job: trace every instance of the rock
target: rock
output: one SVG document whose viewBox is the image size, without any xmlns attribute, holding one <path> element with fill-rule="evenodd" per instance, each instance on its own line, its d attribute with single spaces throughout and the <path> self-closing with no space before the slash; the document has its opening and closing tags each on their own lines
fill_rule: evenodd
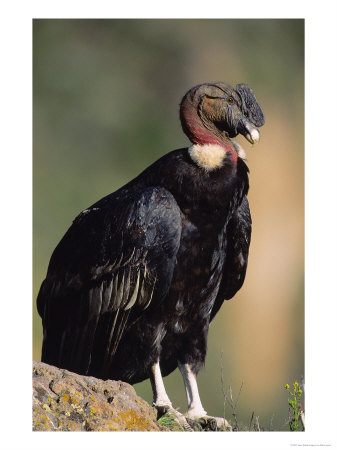
<svg viewBox="0 0 337 450">
<path fill-rule="evenodd" d="M 39 362 L 33 362 L 33 431 L 169 431 L 166 427 L 157 422 L 157 411 L 137 395 L 133 387 L 124 382 L 108 380 L 104 381 L 93 377 L 83 376 Z"/>
</svg>

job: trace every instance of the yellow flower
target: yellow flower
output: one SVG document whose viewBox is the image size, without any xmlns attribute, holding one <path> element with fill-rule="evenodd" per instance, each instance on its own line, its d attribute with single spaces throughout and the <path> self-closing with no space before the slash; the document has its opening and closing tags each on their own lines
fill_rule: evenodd
<svg viewBox="0 0 337 450">
<path fill-rule="evenodd" d="M 287 389 L 289 389 L 290 385 L 289 387 L 289 384 L 285 384 L 284 388 Z"/>
</svg>

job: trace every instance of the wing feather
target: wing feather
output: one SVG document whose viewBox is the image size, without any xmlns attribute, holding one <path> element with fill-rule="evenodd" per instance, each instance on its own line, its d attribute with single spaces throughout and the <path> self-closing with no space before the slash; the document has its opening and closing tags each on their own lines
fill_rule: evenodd
<svg viewBox="0 0 337 450">
<path fill-rule="evenodd" d="M 138 273 L 135 286 L 132 294 L 129 300 L 124 307 L 124 310 L 128 310 L 129 309 L 134 305 L 136 301 L 138 296 L 139 284 L 140 275 L 140 271 L 138 271 Z"/>
<path fill-rule="evenodd" d="M 224 300 L 230 300 L 242 286 L 245 278 L 248 261 L 248 257 L 251 234 L 251 219 L 248 200 L 247 197 L 244 197 L 242 203 L 234 213 L 227 226 L 225 232 L 225 241 L 227 244 L 225 250 L 225 259 L 222 278 L 217 296 L 214 303 L 211 313 L 211 321 L 220 308 Z"/>
</svg>

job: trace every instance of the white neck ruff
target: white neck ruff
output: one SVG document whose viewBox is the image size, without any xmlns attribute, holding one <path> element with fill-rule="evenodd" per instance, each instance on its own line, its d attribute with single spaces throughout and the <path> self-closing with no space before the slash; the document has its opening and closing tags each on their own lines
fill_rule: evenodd
<svg viewBox="0 0 337 450">
<path fill-rule="evenodd" d="M 203 145 L 195 144 L 188 148 L 188 151 L 191 158 L 199 167 L 209 171 L 222 167 L 226 158 L 227 154 L 225 148 L 219 145 L 215 144 L 207 144 Z"/>
</svg>

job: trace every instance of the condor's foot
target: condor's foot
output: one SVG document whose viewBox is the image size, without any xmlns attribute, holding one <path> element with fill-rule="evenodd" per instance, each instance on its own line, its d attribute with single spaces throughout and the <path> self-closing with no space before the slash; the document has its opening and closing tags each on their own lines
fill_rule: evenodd
<svg viewBox="0 0 337 450">
<path fill-rule="evenodd" d="M 219 417 L 215 417 L 206 415 L 201 417 L 191 417 L 188 413 L 185 417 L 190 426 L 195 430 L 198 429 L 201 431 L 232 431 L 232 428 L 226 419 Z"/>
<path fill-rule="evenodd" d="M 154 407 L 157 409 L 157 419 L 159 419 L 160 418 L 171 410 L 173 410 L 171 402 L 153 402 L 152 405 Z"/>
</svg>

